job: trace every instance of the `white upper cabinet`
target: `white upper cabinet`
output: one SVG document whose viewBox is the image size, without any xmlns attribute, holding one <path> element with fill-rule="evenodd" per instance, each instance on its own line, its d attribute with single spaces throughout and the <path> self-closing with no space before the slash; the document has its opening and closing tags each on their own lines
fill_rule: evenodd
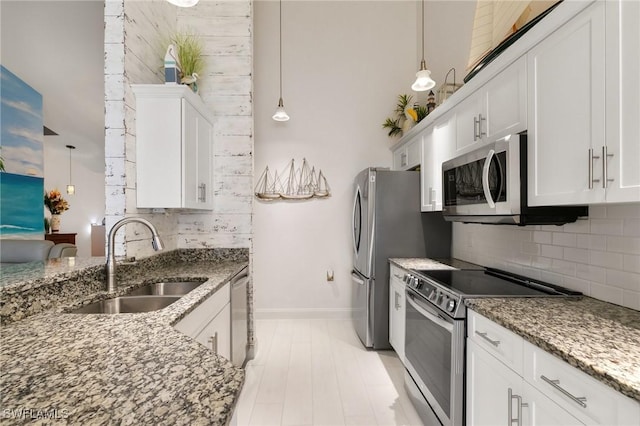
<svg viewBox="0 0 640 426">
<path fill-rule="evenodd" d="M 421 211 L 425 212 L 434 211 L 442 211 L 442 163 L 448 160 L 452 157 L 455 150 L 456 136 L 456 116 L 452 112 L 438 119 L 432 126 L 425 129 L 423 139 L 423 159 L 421 167 Z"/>
<path fill-rule="evenodd" d="M 527 130 L 527 79 L 526 58 L 522 57 L 485 84 L 484 101 L 484 109 L 486 113 L 486 127 L 481 128 L 485 134 L 486 141 L 494 141 L 508 135 L 521 132 Z"/>
<path fill-rule="evenodd" d="M 607 180 L 606 202 L 640 201 L 640 38 L 640 1 L 607 1 L 606 6 L 606 112 L 606 144 L 608 157 L 607 168 Z"/>
<path fill-rule="evenodd" d="M 529 205 L 593 204 L 607 202 L 640 202 L 640 144 L 637 136 L 640 129 L 640 94 L 638 78 L 640 71 L 640 38 L 637 23 L 640 16 L 640 4 L 632 1 L 598 1 L 549 36 L 528 53 L 529 91 L 530 98 L 528 144 L 528 181 Z"/>
<path fill-rule="evenodd" d="M 422 141 L 422 133 L 420 133 L 407 142 L 402 144 L 393 150 L 393 170 L 410 170 L 415 168 L 421 164 L 423 144 Z"/>
<path fill-rule="evenodd" d="M 600 202 L 604 197 L 603 191 L 592 190 L 590 183 L 590 171 L 601 170 L 601 158 L 591 158 L 589 154 L 604 144 L 604 56 L 605 52 L 604 13 L 604 3 L 598 1 L 549 36 L 528 53 L 529 91 L 530 100 L 528 142 L 528 205 L 549 205 Z"/>
<path fill-rule="evenodd" d="M 202 100 L 185 85 L 131 85 L 136 97 L 136 144 L 137 208 L 172 208 L 213 209 L 212 177 L 213 121 Z"/>
<path fill-rule="evenodd" d="M 521 132 L 527 129 L 527 93 L 526 84 L 527 80 L 525 59 L 523 56 L 494 77 L 479 89 L 455 107 L 456 119 L 456 153 L 462 153 L 488 142 L 492 142 L 507 135 Z"/>
</svg>

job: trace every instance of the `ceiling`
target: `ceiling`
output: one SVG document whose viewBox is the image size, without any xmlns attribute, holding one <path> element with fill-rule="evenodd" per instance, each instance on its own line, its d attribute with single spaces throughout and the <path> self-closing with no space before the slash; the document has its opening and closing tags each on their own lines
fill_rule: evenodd
<svg viewBox="0 0 640 426">
<path fill-rule="evenodd" d="M 43 95 L 44 112 L 44 125 L 56 132 L 59 136 L 45 136 L 44 141 L 48 148 L 66 150 L 65 145 L 75 145 L 74 157 L 83 162 L 84 166 L 96 172 L 104 171 L 104 2 L 96 0 L 82 1 L 58 1 L 54 0 L 36 1 L 15 1 L 1 0 L 0 5 L 0 63 Z"/>
</svg>

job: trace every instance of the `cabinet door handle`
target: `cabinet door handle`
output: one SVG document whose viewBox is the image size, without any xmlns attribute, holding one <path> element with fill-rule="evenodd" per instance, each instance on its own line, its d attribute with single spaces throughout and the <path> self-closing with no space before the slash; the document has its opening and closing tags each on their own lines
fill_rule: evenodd
<svg viewBox="0 0 640 426">
<path fill-rule="evenodd" d="M 479 133 L 478 129 L 479 125 L 480 124 L 478 119 L 474 116 L 473 120 L 474 120 L 474 142 L 479 138 Z"/>
<path fill-rule="evenodd" d="M 475 333 L 497 348 L 501 342 L 497 340 L 493 340 L 488 337 L 488 333 L 486 332 L 480 332 L 476 330 Z"/>
<path fill-rule="evenodd" d="M 614 179 L 609 179 L 608 176 L 608 161 L 609 157 L 613 157 L 613 154 L 608 154 L 606 145 L 605 144 L 602 148 L 603 170 L 603 175 L 602 184 L 605 189 L 608 187 L 608 182 L 613 182 Z"/>
<path fill-rule="evenodd" d="M 589 151 L 589 165 L 588 172 L 589 186 L 588 184 L 589 189 L 593 189 L 593 184 L 594 182 L 598 182 L 601 180 L 597 179 L 594 179 L 593 174 L 593 161 L 600 158 L 600 156 L 594 156 L 594 151 L 591 147 L 588 151 Z"/>
<path fill-rule="evenodd" d="M 483 129 L 482 122 L 485 121 L 486 123 L 486 117 L 483 117 L 482 114 L 479 114 L 478 117 L 478 137 L 479 139 L 483 137 L 481 136 L 486 136 L 486 131 L 483 132 L 482 127 Z"/>
<path fill-rule="evenodd" d="M 399 300 L 399 296 L 400 296 L 398 292 L 394 292 L 395 296 L 395 309 L 398 310 L 402 307 L 401 306 L 398 300 Z"/>
<path fill-rule="evenodd" d="M 198 199 L 201 202 L 206 202 L 206 183 L 201 183 L 198 187 L 200 193 Z"/>
<path fill-rule="evenodd" d="M 516 421 L 518 426 L 522 426 L 522 407 L 528 407 L 528 403 L 522 403 L 522 397 L 518 395 L 513 394 L 512 388 L 508 388 L 508 425 L 511 426 Z M 513 418 L 512 402 L 515 398 L 517 402 L 517 418 Z"/>
<path fill-rule="evenodd" d="M 208 340 L 211 345 L 211 349 L 216 355 L 218 352 L 218 332 L 215 332 L 214 335 L 210 336 Z"/>
<path fill-rule="evenodd" d="M 554 380 L 550 379 L 543 375 L 541 375 L 540 378 L 549 384 L 554 388 L 575 402 L 583 408 L 587 408 L 586 401 L 587 403 L 587 397 L 577 397 L 572 394 L 560 386 L 560 380 Z"/>
<path fill-rule="evenodd" d="M 401 166 L 404 167 L 407 165 L 407 155 L 406 153 L 402 153 L 401 156 Z"/>
</svg>

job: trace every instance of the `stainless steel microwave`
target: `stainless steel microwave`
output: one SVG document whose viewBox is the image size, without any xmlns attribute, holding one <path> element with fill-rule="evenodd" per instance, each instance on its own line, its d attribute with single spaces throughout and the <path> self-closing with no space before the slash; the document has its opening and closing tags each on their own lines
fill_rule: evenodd
<svg viewBox="0 0 640 426">
<path fill-rule="evenodd" d="M 524 133 L 508 136 L 497 141 L 483 146 L 476 150 L 444 162 L 442 166 L 443 202 L 443 214 L 446 220 L 473 223 L 525 225 L 546 224 L 554 224 L 559 225 L 576 221 L 579 216 L 588 216 L 588 206 L 543 206 L 529 207 L 527 201 L 527 137 Z"/>
</svg>

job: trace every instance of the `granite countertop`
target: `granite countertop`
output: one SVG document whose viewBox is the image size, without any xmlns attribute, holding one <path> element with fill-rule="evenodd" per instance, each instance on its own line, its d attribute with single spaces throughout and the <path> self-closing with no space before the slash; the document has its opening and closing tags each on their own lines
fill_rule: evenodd
<svg viewBox="0 0 640 426">
<path fill-rule="evenodd" d="M 470 299 L 465 302 L 468 307 L 521 336 L 528 341 L 561 359 L 636 401 L 640 401 L 640 312 L 588 297 L 576 298 L 504 298 Z"/>
<path fill-rule="evenodd" d="M 483 267 L 472 263 L 453 258 L 443 259 L 415 258 L 390 258 L 389 261 L 394 264 L 404 269 L 425 270 L 429 269 L 433 270 L 444 269 L 484 269 Z"/>
<path fill-rule="evenodd" d="M 42 424 L 50 423 L 51 417 L 64 424 L 112 424 L 116 418 L 122 424 L 192 424 L 227 425 L 244 380 L 244 372 L 224 358 L 214 354 L 191 338 L 174 329 L 173 325 L 221 287 L 247 263 L 246 254 L 239 256 L 205 258 L 182 258 L 171 256 L 130 266 L 125 265 L 118 271 L 119 295 L 149 282 L 168 279 L 207 280 L 205 283 L 166 308 L 149 313 L 104 315 L 87 315 L 67 313 L 69 309 L 111 296 L 102 291 L 95 291 L 70 303 L 59 303 L 14 321 L 14 306 L 2 328 L 0 356 L 2 371 L 0 382 L 0 424 L 26 423 L 38 419 Z M 59 290 L 65 283 L 56 282 L 58 275 L 40 270 L 24 282 L 24 290 L 31 295 L 14 300 L 32 302 L 32 294 L 42 294 L 48 283 L 56 283 L 50 289 Z M 9 299 L 21 291 L 19 284 L 12 281 L 0 294 L 3 299 Z M 94 272 L 89 262 L 85 269 L 63 270 L 73 280 L 73 272 L 99 275 L 104 268 Z M 22 271 L 23 276 L 29 276 L 28 272 Z"/>
</svg>

